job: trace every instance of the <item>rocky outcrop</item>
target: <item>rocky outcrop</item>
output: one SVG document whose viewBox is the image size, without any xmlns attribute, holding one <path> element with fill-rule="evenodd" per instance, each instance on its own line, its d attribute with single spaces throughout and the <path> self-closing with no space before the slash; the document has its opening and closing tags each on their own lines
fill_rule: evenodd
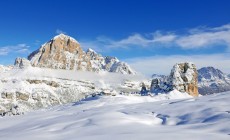
<svg viewBox="0 0 230 140">
<path fill-rule="evenodd" d="M 49 68 L 58 69 L 75 70 L 90 71 L 97 72 L 104 71 L 120 73 L 125 74 L 135 74 L 136 72 L 129 67 L 126 63 L 122 62 L 120 62 L 117 58 L 113 57 L 103 57 L 99 54 L 97 54 L 94 50 L 90 49 L 88 49 L 85 53 L 82 49 L 79 43 L 73 38 L 69 36 L 62 34 L 60 34 L 52 39 L 48 42 L 41 46 L 41 48 L 32 53 L 28 56 L 28 58 L 31 62 L 32 66 Z"/>
<path fill-rule="evenodd" d="M 31 66 L 30 61 L 24 58 L 16 58 L 15 61 L 14 66 L 21 68 L 31 67 L 29 66 Z"/>
<path fill-rule="evenodd" d="M 181 92 L 186 92 L 192 96 L 197 96 L 199 95 L 198 90 L 198 73 L 194 64 L 190 63 L 180 63 L 175 65 L 174 65 L 172 70 L 171 71 L 169 79 L 170 79 L 170 85 L 174 86 L 172 87 L 174 88 Z"/>
<path fill-rule="evenodd" d="M 180 63 L 174 65 L 169 76 L 165 77 L 155 78 L 152 80 L 151 87 L 151 92 L 155 93 L 168 92 L 174 89 L 176 89 L 181 92 L 186 92 L 192 96 L 196 97 L 197 96 L 199 95 L 198 90 L 198 73 L 194 64 L 190 63 Z"/>
</svg>

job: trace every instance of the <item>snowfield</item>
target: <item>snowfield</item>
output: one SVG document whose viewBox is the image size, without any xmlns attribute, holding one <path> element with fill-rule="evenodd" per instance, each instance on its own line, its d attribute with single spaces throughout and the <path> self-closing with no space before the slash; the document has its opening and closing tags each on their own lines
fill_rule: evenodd
<svg viewBox="0 0 230 140">
<path fill-rule="evenodd" d="M 163 94 L 152 97 L 148 96 L 125 96 L 121 95 L 115 96 L 101 96 L 91 97 L 81 101 L 64 105 L 57 106 L 50 108 L 29 112 L 24 115 L 16 116 L 9 116 L 0 118 L 0 139 L 9 140 L 22 140 L 29 139 L 38 140 L 42 139 L 63 140 L 77 139 L 82 140 L 115 140 L 120 139 L 129 140 L 156 139 L 167 140 L 178 139 L 215 140 L 230 139 L 230 92 L 228 92 L 193 98 L 183 93 L 174 91 L 168 94 Z"/>
<path fill-rule="evenodd" d="M 99 73 L 83 71 L 61 70 L 57 70 L 53 69 L 32 67 L 21 68 L 15 67 L 5 71 L 0 71 L 0 114 L 16 114 L 33 110 L 47 107 L 57 105 L 69 103 L 78 101 L 92 94 L 99 93 L 106 91 L 109 91 L 109 93 L 115 93 L 136 91 L 140 91 L 140 83 L 145 79 L 144 76 L 138 75 L 127 75 L 115 73 L 103 72 L 99 72 Z M 15 113 L 11 112 L 14 106 L 18 106 L 18 111 Z M 126 85 L 128 80 L 131 85 Z"/>
</svg>

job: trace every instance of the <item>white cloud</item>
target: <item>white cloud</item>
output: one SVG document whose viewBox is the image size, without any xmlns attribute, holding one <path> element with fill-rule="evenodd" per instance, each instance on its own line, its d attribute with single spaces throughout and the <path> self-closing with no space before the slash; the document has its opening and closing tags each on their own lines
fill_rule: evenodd
<svg viewBox="0 0 230 140">
<path fill-rule="evenodd" d="M 28 53 L 29 51 L 29 47 L 31 47 L 26 44 L 18 44 L 16 45 L 12 45 L 0 47 L 0 56 L 4 55 L 8 55 L 10 53 Z"/>
<path fill-rule="evenodd" d="M 137 33 L 127 37 L 127 38 L 122 39 L 118 40 L 113 40 L 109 38 L 102 36 L 96 38 L 96 40 L 92 41 L 80 41 L 84 49 L 85 48 L 91 48 L 95 50 L 100 52 L 103 51 L 111 51 L 111 49 L 122 48 L 122 49 L 126 49 L 134 47 L 134 46 L 139 47 L 146 48 L 144 47 L 149 47 L 155 44 L 167 45 L 167 43 L 169 43 L 175 39 L 177 37 L 173 34 L 161 35 L 158 31 L 157 35 L 156 33 L 150 37 L 152 38 L 148 38 L 140 34 L 137 34 Z"/>
<path fill-rule="evenodd" d="M 199 48 L 203 47 L 207 47 L 218 44 L 223 44 L 229 47 L 230 47 L 230 29 L 225 31 L 220 30 L 208 32 L 202 32 L 180 37 L 176 40 L 176 44 L 181 47 L 185 49 Z"/>
<path fill-rule="evenodd" d="M 56 29 L 56 34 L 65 34 L 67 33 L 59 29 Z"/>
<path fill-rule="evenodd" d="M 138 71 L 146 75 L 159 74 L 169 74 L 171 69 L 172 68 L 174 64 L 182 62 L 192 62 L 196 64 L 197 68 L 199 68 L 207 66 L 214 66 L 214 67 L 219 69 L 226 73 L 230 74 L 230 58 L 228 53 L 224 54 L 220 54 L 206 55 L 188 55 L 190 56 L 182 55 L 160 56 L 144 57 L 142 57 L 130 59 L 123 60 L 125 61 L 132 67 L 137 71 Z"/>
<path fill-rule="evenodd" d="M 212 47 L 215 45 L 223 45 L 227 46 L 230 51 L 230 24 L 227 24 L 222 26 L 213 28 L 205 27 L 204 26 L 191 29 L 189 29 L 182 34 L 181 33 L 169 32 L 163 33 L 165 32 L 158 31 L 151 33 L 147 35 L 144 35 L 137 33 L 127 37 L 119 40 L 115 40 L 104 37 L 99 37 L 95 40 L 90 42 L 84 43 L 85 44 L 93 44 L 96 46 L 100 46 L 104 51 L 116 48 L 123 48 L 125 49 L 135 47 L 149 48 L 158 46 L 165 47 L 172 47 L 176 46 L 181 48 L 184 49 L 197 49 L 207 47 Z"/>
<path fill-rule="evenodd" d="M 6 47 L 1 47 L 0 50 L 0 56 L 3 55 L 7 55 L 8 53 L 8 48 Z"/>
</svg>

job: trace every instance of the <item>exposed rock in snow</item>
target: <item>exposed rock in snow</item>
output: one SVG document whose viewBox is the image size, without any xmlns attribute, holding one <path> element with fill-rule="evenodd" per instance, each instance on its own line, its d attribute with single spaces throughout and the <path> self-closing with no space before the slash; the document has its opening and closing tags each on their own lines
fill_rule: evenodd
<svg viewBox="0 0 230 140">
<path fill-rule="evenodd" d="M 174 64 L 172 71 L 171 69 L 170 78 L 169 76 L 170 83 L 173 87 L 174 88 L 181 92 L 186 92 L 193 96 L 198 96 L 198 73 L 196 69 L 196 66 L 192 63 L 180 63 L 175 65 Z"/>
<path fill-rule="evenodd" d="M 99 54 L 98 54 L 93 50 L 89 48 L 86 53 L 83 51 L 79 43 L 73 38 L 69 36 L 62 34 L 56 36 L 48 42 L 41 46 L 41 48 L 35 51 L 28 56 L 28 58 L 31 62 L 32 66 L 50 68 L 56 69 L 77 70 L 88 71 L 99 72 L 103 71 L 114 72 L 125 74 L 136 74 L 136 72 L 129 67 L 126 63 L 122 62 L 120 62 L 117 58 L 113 57 L 103 57 Z"/>
<path fill-rule="evenodd" d="M 130 68 L 130 67 L 127 63 L 121 62 L 115 57 L 111 57 L 107 56 L 106 58 L 105 56 L 105 62 L 106 66 L 105 64 L 105 69 L 110 72 L 114 72 L 124 74 L 136 74 L 136 72 Z"/>
<path fill-rule="evenodd" d="M 15 61 L 14 66 L 21 68 L 31 67 L 29 66 L 31 66 L 30 61 L 24 58 L 16 58 Z"/>
<path fill-rule="evenodd" d="M 151 87 L 151 92 L 155 93 L 156 94 L 164 92 L 168 92 L 174 89 L 176 89 L 181 92 L 186 92 L 190 94 L 192 96 L 198 96 L 198 82 L 197 78 L 198 74 L 195 65 L 191 63 L 180 63 L 174 65 L 171 71 L 170 76 L 158 76 L 152 80 Z M 156 77 L 156 75 L 153 76 Z"/>
<path fill-rule="evenodd" d="M 168 78 L 166 79 L 159 78 L 155 78 L 153 79 L 152 79 L 150 91 L 153 93 L 157 94 L 160 93 L 166 93 L 174 89 L 171 87 L 173 86 L 169 85 L 169 84 L 167 80 L 168 80 Z"/>
<path fill-rule="evenodd" d="M 204 95 L 205 94 L 219 93 L 220 92 L 229 91 L 230 89 L 230 79 L 227 74 L 225 74 L 221 71 L 218 69 L 213 68 L 215 67 L 204 67 L 198 70 L 199 75 L 198 79 L 199 85 L 198 83 L 199 89 L 199 93 Z"/>
<path fill-rule="evenodd" d="M 198 88 L 199 94 L 205 95 L 207 94 L 218 93 L 226 91 L 230 91 L 230 75 L 225 74 L 220 70 L 213 67 L 204 67 L 196 71 L 198 71 Z M 161 86 L 162 84 L 162 83 L 166 82 L 168 78 L 167 77 L 169 76 L 153 74 L 152 78 L 154 79 L 158 79 L 160 84 Z M 157 88 L 154 86 L 153 85 L 154 90 L 153 88 L 152 92 L 156 93 L 158 92 L 162 92 L 161 89 Z"/>
<path fill-rule="evenodd" d="M 40 49 L 34 52 L 28 56 L 28 58 L 31 62 L 33 66 L 51 68 L 57 69 L 78 70 L 90 70 L 91 66 L 88 59 L 85 56 L 85 54 L 77 41 L 71 37 L 63 34 L 59 34 L 61 35 L 56 36 L 48 42 L 42 45 Z"/>
</svg>

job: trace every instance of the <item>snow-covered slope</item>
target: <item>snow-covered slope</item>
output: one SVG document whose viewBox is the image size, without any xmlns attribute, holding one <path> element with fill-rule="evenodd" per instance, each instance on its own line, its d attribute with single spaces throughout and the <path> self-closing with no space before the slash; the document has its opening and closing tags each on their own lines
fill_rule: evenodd
<svg viewBox="0 0 230 140">
<path fill-rule="evenodd" d="M 213 67 L 204 67 L 198 70 L 199 75 L 198 79 L 199 85 L 199 92 L 202 94 L 206 94 L 217 93 L 221 92 L 228 91 L 230 90 L 230 78 L 228 76 L 218 69 L 216 69 Z"/>
<path fill-rule="evenodd" d="M 11 65 L 8 66 L 0 65 L 0 72 L 3 73 L 7 72 L 12 69 L 13 69 L 13 66 Z"/>
<path fill-rule="evenodd" d="M 12 69 L 7 71 L 0 71 L 0 114 L 16 114 L 11 111 L 16 107 L 20 109 L 19 113 L 22 112 L 29 111 L 50 106 L 68 103 L 80 100 L 85 98 L 90 95 L 97 93 L 103 92 L 106 90 L 108 94 L 114 93 L 118 93 L 122 91 L 130 91 L 124 83 L 128 80 L 135 81 L 143 81 L 144 77 L 136 75 L 125 75 L 117 73 L 103 72 L 98 73 L 83 71 L 61 70 L 44 68 L 34 67 L 26 67 L 22 68 L 16 67 Z"/>
<path fill-rule="evenodd" d="M 89 48 L 86 52 L 82 50 L 80 43 L 73 38 L 69 36 L 62 34 L 56 36 L 52 39 L 44 44 L 37 50 L 31 53 L 28 57 L 28 58 L 31 62 L 32 66 L 40 67 L 57 69 L 76 70 L 88 71 L 99 72 L 103 71 L 114 72 L 124 74 L 135 74 L 137 73 L 133 70 L 131 68 L 127 63 L 121 62 L 115 57 L 104 57 L 97 53 L 93 50 Z"/>
<path fill-rule="evenodd" d="M 25 115 L 0 118 L 0 138 L 6 140 L 22 140 L 29 139 L 38 140 L 43 139 L 58 140 L 62 140 L 66 139 L 71 140 L 77 139 L 86 140 L 115 140 L 119 139 L 124 140 L 130 139 L 135 140 L 147 140 L 154 139 L 169 140 L 173 139 L 182 140 L 206 140 L 229 140 L 230 136 L 230 107 L 230 92 L 210 95 L 197 98 L 185 97 L 182 93 L 174 92 L 166 96 L 171 96 L 180 97 L 184 99 L 166 100 L 158 101 L 164 99 L 159 96 L 154 97 L 144 96 L 146 97 L 128 96 L 100 96 L 89 98 L 80 102 L 72 103 L 67 105 L 54 107 L 53 108 L 27 113 Z"/>
</svg>

